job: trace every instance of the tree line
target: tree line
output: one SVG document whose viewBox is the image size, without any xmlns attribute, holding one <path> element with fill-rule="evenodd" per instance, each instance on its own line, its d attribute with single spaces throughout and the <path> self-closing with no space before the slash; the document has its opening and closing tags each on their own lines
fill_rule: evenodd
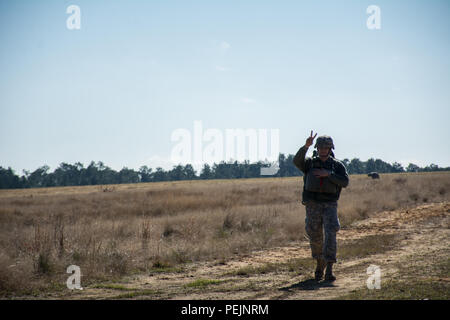
<svg viewBox="0 0 450 320">
<path fill-rule="evenodd" d="M 165 170 L 159 166 L 154 170 L 145 165 L 136 170 L 124 167 L 119 171 L 113 170 L 100 161 L 96 162 L 92 161 L 86 168 L 80 161 L 73 164 L 61 163 L 53 172 L 49 172 L 50 168 L 46 164 L 31 172 L 24 170 L 22 176 L 17 175 L 9 166 L 7 169 L 0 166 L 0 189 L 69 186 L 95 185 L 166 181 L 189 180 L 216 179 L 260 178 L 269 176 L 261 175 L 261 168 L 269 167 L 271 163 L 260 161 L 252 164 L 248 161 L 240 162 L 236 161 L 215 163 L 211 165 L 205 164 L 198 175 L 191 164 L 173 166 L 172 170 Z M 351 160 L 347 159 L 342 160 L 349 174 L 366 174 L 372 172 L 386 173 L 443 171 L 450 170 L 450 167 L 442 168 L 434 164 L 422 168 L 412 163 L 405 168 L 399 163 L 395 162 L 391 164 L 378 159 L 371 158 L 365 161 L 355 158 Z M 271 177 L 280 177 L 303 176 L 293 163 L 294 154 L 286 156 L 280 152 L 278 161 L 279 171 Z"/>
</svg>

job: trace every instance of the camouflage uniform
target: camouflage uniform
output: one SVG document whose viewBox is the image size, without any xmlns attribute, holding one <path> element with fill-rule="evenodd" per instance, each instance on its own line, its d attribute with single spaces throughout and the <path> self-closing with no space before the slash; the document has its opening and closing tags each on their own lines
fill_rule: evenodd
<svg viewBox="0 0 450 320">
<path fill-rule="evenodd" d="M 336 262 L 336 255 L 337 249 L 336 234 L 340 227 L 339 220 L 337 214 L 337 202 L 326 202 L 308 201 L 306 204 L 306 211 L 305 226 L 306 232 L 310 240 L 310 244 L 313 258 L 317 259 L 322 258 L 327 262 Z M 323 230 L 325 233 L 325 240 L 323 236 Z"/>
<path fill-rule="evenodd" d="M 320 144 L 325 142 L 325 145 L 330 147 L 330 155 L 325 162 L 321 161 L 319 157 L 305 158 L 308 147 L 303 147 L 298 151 L 293 160 L 296 167 L 304 173 L 304 187 L 302 195 L 302 202 L 306 208 L 305 228 L 310 241 L 312 257 L 318 260 L 321 259 L 327 263 L 332 263 L 336 262 L 336 255 L 337 249 L 336 234 L 340 228 L 339 220 L 337 214 L 337 203 L 342 188 L 347 186 L 349 182 L 349 178 L 344 165 L 339 161 L 334 158 L 334 154 L 331 151 L 334 147 L 331 137 L 323 136 L 317 139 L 316 147 Z M 314 168 L 319 169 L 321 168 L 329 171 L 329 176 L 321 178 L 316 177 L 311 173 Z"/>
</svg>

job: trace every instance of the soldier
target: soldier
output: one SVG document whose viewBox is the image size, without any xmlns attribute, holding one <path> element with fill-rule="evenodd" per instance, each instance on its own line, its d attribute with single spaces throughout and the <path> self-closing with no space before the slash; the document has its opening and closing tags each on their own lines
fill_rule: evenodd
<svg viewBox="0 0 450 320">
<path fill-rule="evenodd" d="M 302 202 L 305 206 L 306 210 L 305 226 L 306 232 L 310 240 L 310 244 L 313 258 L 317 260 L 317 266 L 315 272 L 315 277 L 316 281 L 320 281 L 323 277 L 324 270 L 326 266 L 325 281 L 333 281 L 336 279 L 332 272 L 332 267 L 336 260 L 337 243 L 336 242 L 336 234 L 340 228 L 339 220 L 337 214 L 337 202 L 340 195 L 341 189 L 347 187 L 349 180 L 345 166 L 339 161 L 335 159 L 332 150 L 334 146 L 332 138 L 328 136 L 318 136 L 315 146 L 318 150 L 313 152 L 313 158 L 305 158 L 308 148 L 312 145 L 317 133 L 313 137 L 313 130 L 307 139 L 305 145 L 299 149 L 293 160 L 296 167 L 304 173 L 304 186 L 302 196 Z M 325 239 L 323 239 L 323 229 L 325 232 Z"/>
</svg>

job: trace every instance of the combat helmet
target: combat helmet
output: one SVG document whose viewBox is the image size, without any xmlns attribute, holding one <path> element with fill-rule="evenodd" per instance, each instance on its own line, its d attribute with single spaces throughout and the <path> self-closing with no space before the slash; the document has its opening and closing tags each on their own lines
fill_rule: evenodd
<svg viewBox="0 0 450 320">
<path fill-rule="evenodd" d="M 334 149 L 334 144 L 332 138 L 329 136 L 323 135 L 325 136 L 319 136 L 317 139 L 314 147 L 316 148 L 319 147 L 329 147 L 331 152 L 331 149 Z"/>
</svg>

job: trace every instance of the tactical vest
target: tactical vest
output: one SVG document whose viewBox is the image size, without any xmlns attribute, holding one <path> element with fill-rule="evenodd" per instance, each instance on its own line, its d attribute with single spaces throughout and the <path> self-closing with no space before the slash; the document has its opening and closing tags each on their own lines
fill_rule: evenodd
<svg viewBox="0 0 450 320">
<path fill-rule="evenodd" d="M 339 195 L 341 190 L 339 186 L 331 182 L 328 177 L 318 178 L 312 173 L 313 169 L 325 169 L 334 172 L 334 159 L 330 157 L 328 161 L 322 162 L 319 157 L 313 157 L 311 160 L 311 165 L 304 176 L 304 190 L 311 192 L 323 193 L 334 194 Z"/>
</svg>

